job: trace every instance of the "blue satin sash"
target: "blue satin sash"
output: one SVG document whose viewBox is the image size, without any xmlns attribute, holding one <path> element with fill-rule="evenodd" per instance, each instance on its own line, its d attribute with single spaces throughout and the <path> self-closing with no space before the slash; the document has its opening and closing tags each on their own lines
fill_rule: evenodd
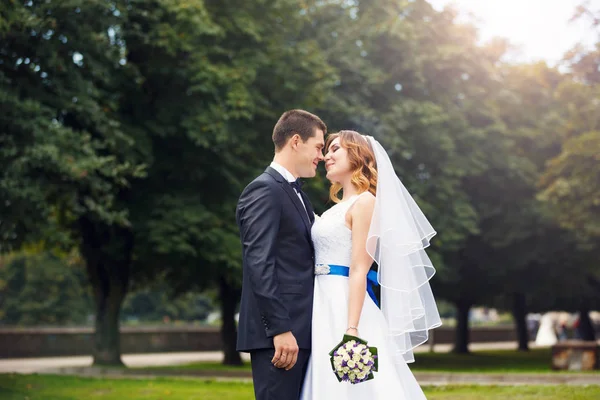
<svg viewBox="0 0 600 400">
<path fill-rule="evenodd" d="M 367 291 L 370 297 L 379 308 L 379 304 L 373 289 L 373 287 L 379 286 L 377 279 L 377 272 L 372 270 L 367 274 Z M 337 265 L 328 264 L 329 268 L 329 275 L 335 275 L 349 277 L 349 267 Z"/>
</svg>

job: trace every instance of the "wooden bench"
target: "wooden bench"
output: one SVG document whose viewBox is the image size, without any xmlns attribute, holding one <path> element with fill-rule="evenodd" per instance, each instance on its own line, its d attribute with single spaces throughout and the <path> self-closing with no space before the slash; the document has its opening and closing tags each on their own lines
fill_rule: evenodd
<svg viewBox="0 0 600 400">
<path fill-rule="evenodd" d="M 557 370 L 573 370 L 580 371 L 600 369 L 600 347 L 595 341 L 566 340 L 557 343 L 552 346 L 552 369 Z"/>
</svg>

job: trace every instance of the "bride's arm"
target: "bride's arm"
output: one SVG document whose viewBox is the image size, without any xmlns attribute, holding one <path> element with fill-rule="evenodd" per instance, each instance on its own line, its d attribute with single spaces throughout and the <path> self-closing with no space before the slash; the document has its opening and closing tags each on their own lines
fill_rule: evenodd
<svg viewBox="0 0 600 400">
<path fill-rule="evenodd" d="M 350 223 L 352 234 L 352 250 L 349 277 L 348 327 L 346 332 L 350 334 L 358 334 L 357 330 L 366 294 L 367 275 L 373 262 L 373 260 L 366 250 L 366 243 L 375 203 L 375 198 L 371 193 L 367 193 L 360 196 L 352 206 L 350 211 Z"/>
</svg>

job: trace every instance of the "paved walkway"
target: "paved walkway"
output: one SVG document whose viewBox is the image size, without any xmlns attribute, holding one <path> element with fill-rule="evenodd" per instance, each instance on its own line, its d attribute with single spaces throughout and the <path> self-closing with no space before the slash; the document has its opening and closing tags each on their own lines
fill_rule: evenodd
<svg viewBox="0 0 600 400">
<path fill-rule="evenodd" d="M 6 373 L 10 372 L 21 373 L 27 373 L 44 372 L 61 368 L 79 368 L 91 366 L 93 360 L 91 356 L 73 356 L 69 357 L 55 357 L 33 358 L 11 359 L 0 359 L 0 373 Z M 218 362 L 222 360 L 223 356 L 222 352 L 188 352 L 184 353 L 160 353 L 138 354 L 126 354 L 121 357 L 126 366 L 134 368 L 177 365 L 195 362 Z M 246 354 L 242 354 L 243 359 L 249 359 Z"/>
<path fill-rule="evenodd" d="M 236 380 L 251 381 L 251 375 L 249 371 L 221 371 L 183 370 L 140 370 L 122 368 L 92 367 L 92 358 L 88 356 L 79 357 L 55 357 L 28 359 L 0 359 L 0 373 L 39 373 L 62 374 L 103 378 L 149 378 L 161 376 L 167 376 L 181 378 L 208 378 L 220 380 Z M 421 385 L 473 384 L 490 385 L 554 385 L 558 384 L 577 385 L 600 385 L 600 374 L 589 373 L 475 373 L 428 372 L 416 371 L 415 376 Z M 124 363 L 129 367 L 134 368 L 168 366 L 197 362 L 221 361 L 223 354 L 219 352 L 197 352 L 189 353 L 130 354 L 122 356 Z M 514 349 L 517 343 L 480 343 L 470 345 L 471 350 Z M 436 345 L 435 352 L 446 352 L 450 350 L 450 345 Z M 418 353 L 429 351 L 428 346 L 422 346 L 417 349 Z M 248 355 L 244 353 L 241 358 L 248 360 Z"/>
</svg>

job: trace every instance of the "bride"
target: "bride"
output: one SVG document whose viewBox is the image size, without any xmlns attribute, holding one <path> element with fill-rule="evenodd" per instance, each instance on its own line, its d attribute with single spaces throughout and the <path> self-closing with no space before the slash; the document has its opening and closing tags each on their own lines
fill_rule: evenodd
<svg viewBox="0 0 600 400">
<path fill-rule="evenodd" d="M 332 182 L 329 195 L 336 204 L 315 221 L 312 230 L 316 261 L 312 329 L 312 351 L 301 395 L 302 400 L 361 399 L 425 399 L 424 393 L 406 364 L 414 361 L 413 349 L 427 340 L 428 330 L 441 325 L 437 307 L 428 282 L 435 271 L 424 250 L 435 231 L 396 175 L 388 155 L 376 140 L 353 131 L 342 131 L 327 138 L 325 164 L 328 179 Z M 332 370 L 328 353 L 338 344 L 345 333 L 362 338 L 378 349 L 378 368 L 374 379 L 354 385 L 338 381 Z M 373 287 L 381 285 L 381 305 L 377 303 Z M 376 264 L 377 270 L 370 270 Z"/>
</svg>

